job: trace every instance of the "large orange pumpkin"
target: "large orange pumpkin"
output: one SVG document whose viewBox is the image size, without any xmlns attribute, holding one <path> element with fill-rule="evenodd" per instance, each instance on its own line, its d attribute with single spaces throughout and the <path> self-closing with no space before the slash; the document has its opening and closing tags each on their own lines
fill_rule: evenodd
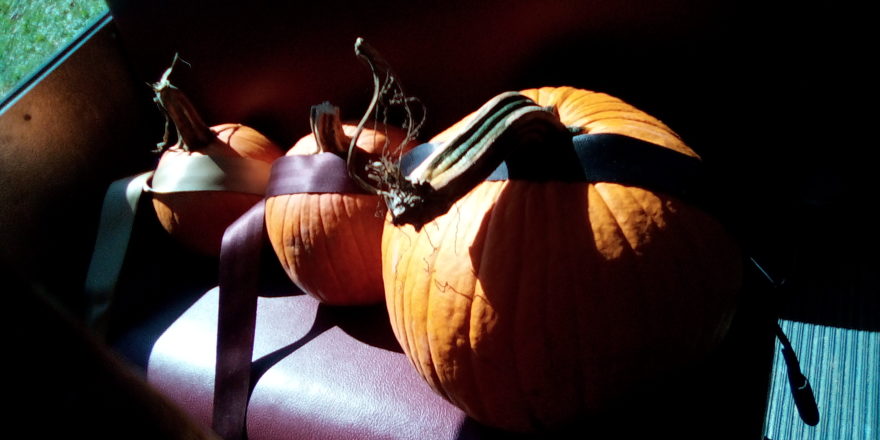
<svg viewBox="0 0 880 440">
<path fill-rule="evenodd" d="M 614 404 L 640 385 L 702 359 L 720 342 L 730 324 L 740 283 L 741 262 L 738 247 L 719 222 L 705 212 L 670 195 L 615 183 L 505 181 L 483 181 L 452 205 L 448 212 L 418 228 L 386 222 L 382 248 L 387 307 L 396 337 L 418 371 L 435 390 L 482 423 L 511 430 L 529 431 L 553 428 Z M 564 126 L 581 128 L 584 133 L 614 133 L 642 140 L 693 157 L 697 156 L 675 133 L 657 119 L 609 95 L 565 87 L 521 91 L 541 106 L 553 107 Z M 468 123 L 468 118 L 435 137 L 432 142 L 448 141 Z M 537 149 L 526 154 L 543 155 Z"/>
<path fill-rule="evenodd" d="M 193 175 L 192 158 L 205 157 L 213 158 L 211 166 L 218 166 L 218 175 L 213 176 L 214 186 L 203 190 L 189 190 L 153 191 L 152 202 L 159 221 L 167 232 L 189 249 L 204 255 L 218 256 L 223 233 L 228 226 L 263 197 L 262 191 L 268 180 L 269 164 L 284 154 L 276 144 L 254 129 L 240 124 L 223 124 L 209 127 L 205 124 L 194 106 L 180 90 L 164 81 L 155 85 L 158 102 L 178 131 L 178 142 L 164 151 L 157 166 L 154 179 L 163 177 L 169 180 L 189 180 L 198 188 L 200 176 Z"/>
<path fill-rule="evenodd" d="M 381 239 L 384 217 L 380 200 L 376 195 L 356 192 L 304 192 L 293 194 L 284 194 L 267 197 L 265 218 L 268 235 L 275 252 L 288 275 L 301 289 L 325 303 L 335 305 L 351 305 L 377 303 L 384 300 L 381 263 Z M 286 156 L 304 156 L 320 154 L 339 155 L 339 161 L 348 151 L 350 141 L 357 131 L 357 124 L 341 124 L 336 107 L 322 107 L 320 112 L 313 115 L 313 133 L 301 139 L 287 152 Z M 406 138 L 406 133 L 392 126 L 377 125 L 364 129 L 357 138 L 356 145 L 367 157 L 384 149 L 389 145 L 400 146 Z"/>
</svg>

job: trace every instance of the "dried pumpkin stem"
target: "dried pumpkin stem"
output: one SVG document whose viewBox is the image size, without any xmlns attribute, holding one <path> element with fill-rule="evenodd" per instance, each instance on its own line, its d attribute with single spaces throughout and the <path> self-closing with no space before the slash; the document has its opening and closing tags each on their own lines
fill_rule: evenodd
<svg viewBox="0 0 880 440">
<path fill-rule="evenodd" d="M 495 97 L 478 110 L 469 123 L 465 126 L 449 141 L 439 147 L 417 167 L 401 179 L 402 183 L 384 196 L 395 224 L 410 224 L 418 229 L 426 223 L 448 211 L 452 204 L 489 176 L 505 159 L 529 146 L 541 145 L 544 151 L 537 150 L 534 154 L 546 154 L 557 148 L 571 143 L 571 133 L 560 121 L 554 109 L 542 107 L 527 97 L 517 92 L 507 92 Z"/>
<path fill-rule="evenodd" d="M 542 107 L 518 92 L 508 92 L 495 97 L 483 106 L 463 129 L 448 142 L 438 148 L 425 160 L 406 176 L 402 175 L 397 159 L 385 154 L 377 161 L 367 162 L 367 176 L 374 184 L 361 177 L 354 164 L 366 162 L 357 156 L 356 142 L 366 123 L 375 118 L 381 106 L 401 106 L 405 112 L 408 135 L 404 144 L 412 140 L 424 121 L 425 114 L 422 110 L 421 120 L 417 120 L 410 108 L 410 104 L 420 104 L 417 99 L 407 96 L 403 91 L 399 81 L 383 58 L 360 37 L 355 44 L 355 53 L 370 67 L 373 78 L 373 97 L 350 143 L 347 160 L 349 176 L 366 191 L 382 196 L 391 214 L 394 225 L 411 224 L 417 229 L 445 212 L 460 198 L 491 174 L 493 170 L 514 153 L 523 151 L 527 145 L 539 144 L 549 149 L 536 154 L 551 152 L 559 145 L 571 145 L 572 132 L 561 123 L 555 109 Z"/>
<path fill-rule="evenodd" d="M 355 43 L 355 54 L 370 68 L 373 82 L 373 94 L 370 103 L 351 140 L 347 160 L 349 174 L 354 181 L 365 190 L 374 194 L 385 194 L 389 188 L 393 188 L 400 174 L 398 162 L 405 146 L 414 141 L 425 120 L 425 108 L 417 98 L 406 95 L 398 78 L 384 58 L 362 38 L 358 38 Z M 399 145 L 390 145 L 387 138 L 380 156 L 375 160 L 366 156 L 356 148 L 357 141 L 367 123 L 372 120 L 376 124 L 375 128 L 388 126 L 394 112 L 400 112 L 403 119 L 399 125 L 407 133 Z M 357 167 L 363 163 L 362 169 Z"/>
<path fill-rule="evenodd" d="M 312 106 L 310 112 L 310 123 L 313 135 L 316 141 L 317 149 L 314 153 L 324 153 L 328 152 L 340 155 L 344 155 L 348 151 L 351 140 L 345 133 L 343 129 L 343 125 L 341 121 L 338 107 L 334 106 L 328 102 Z"/>
<path fill-rule="evenodd" d="M 359 37 L 356 40 L 354 48 L 356 56 L 360 58 L 368 65 L 371 70 L 373 82 L 373 95 L 367 109 L 359 123 L 355 132 L 350 142 L 347 160 L 347 166 L 350 176 L 360 187 L 368 192 L 376 194 L 380 194 L 381 190 L 377 187 L 363 179 L 359 174 L 354 164 L 358 162 L 356 157 L 357 152 L 356 143 L 366 124 L 371 118 L 379 103 L 382 91 L 378 65 L 385 65 L 384 61 L 372 47 L 366 43 L 364 39 Z"/>
<path fill-rule="evenodd" d="M 163 142 L 157 145 L 160 151 L 168 148 L 168 135 L 169 121 L 174 125 L 181 147 L 186 151 L 195 151 L 208 145 L 216 139 L 215 133 L 211 131 L 187 96 L 170 82 L 169 78 L 179 58 L 176 54 L 172 65 L 165 71 L 160 81 L 151 85 L 155 94 L 154 100 L 163 111 L 166 117 L 166 127 Z"/>
</svg>

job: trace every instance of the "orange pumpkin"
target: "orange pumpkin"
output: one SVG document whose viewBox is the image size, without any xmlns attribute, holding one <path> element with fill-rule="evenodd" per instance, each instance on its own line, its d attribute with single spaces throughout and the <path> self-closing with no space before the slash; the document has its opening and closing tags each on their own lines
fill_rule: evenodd
<svg viewBox="0 0 880 440">
<path fill-rule="evenodd" d="M 615 183 L 505 181 L 480 182 L 443 214 L 419 228 L 386 222 L 382 248 L 387 307 L 396 337 L 418 371 L 436 391 L 481 422 L 508 430 L 531 431 L 556 427 L 613 404 L 640 385 L 704 358 L 720 341 L 730 324 L 740 283 L 741 262 L 738 247 L 719 222 L 705 212 L 670 195 Z M 659 120 L 609 95 L 565 87 L 521 91 L 539 105 L 553 107 L 564 126 L 581 128 L 584 133 L 614 133 L 646 141 L 694 157 L 698 156 Z M 466 125 L 468 118 L 435 137 L 432 142 L 448 141 Z"/>
<path fill-rule="evenodd" d="M 384 300 L 381 263 L 381 238 L 385 216 L 377 195 L 349 192 L 305 192 L 267 197 L 265 218 L 268 236 L 279 260 L 292 281 L 304 291 L 325 303 L 335 305 L 351 305 L 377 303 Z M 346 155 L 350 141 L 357 129 L 357 124 L 341 124 L 336 107 L 325 107 L 313 122 L 313 133 L 301 139 L 287 152 L 287 156 L 326 154 Z M 377 125 L 360 132 L 355 146 L 368 156 L 380 152 L 388 145 L 400 145 L 407 136 L 402 130 L 391 126 Z"/>
<path fill-rule="evenodd" d="M 172 175 L 190 172 L 185 165 L 193 158 L 205 156 L 214 159 L 228 175 L 218 180 L 243 182 L 256 190 L 245 192 L 226 187 L 224 183 L 208 190 L 153 191 L 152 201 L 158 219 L 167 232 L 189 249 L 204 255 L 218 256 L 223 233 L 229 225 L 263 197 L 260 187 L 268 180 L 268 165 L 284 154 L 276 144 L 254 129 L 240 124 L 223 124 L 208 128 L 193 105 L 186 96 L 164 80 L 156 85 L 157 101 L 165 111 L 178 133 L 178 142 L 164 151 L 157 166 L 155 176 L 172 174 L 169 180 L 179 179 L 183 180 L 194 176 Z M 234 175 L 254 170 L 264 172 L 265 176 Z"/>
</svg>

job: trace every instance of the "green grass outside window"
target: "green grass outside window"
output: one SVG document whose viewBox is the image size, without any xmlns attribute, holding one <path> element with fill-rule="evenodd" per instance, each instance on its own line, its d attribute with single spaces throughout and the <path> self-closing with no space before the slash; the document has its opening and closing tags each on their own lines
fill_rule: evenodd
<svg viewBox="0 0 880 440">
<path fill-rule="evenodd" d="M 16 85 L 35 71 L 70 41 L 96 18 L 108 9 L 104 0 L 0 0 L 0 97 L 4 97 L 11 92 Z"/>
</svg>

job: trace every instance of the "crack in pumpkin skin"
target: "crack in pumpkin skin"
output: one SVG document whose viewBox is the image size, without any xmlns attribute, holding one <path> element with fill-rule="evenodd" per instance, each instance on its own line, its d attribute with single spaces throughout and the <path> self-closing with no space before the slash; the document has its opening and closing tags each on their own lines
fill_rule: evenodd
<svg viewBox="0 0 880 440">
<path fill-rule="evenodd" d="M 427 238 L 409 226 L 397 227 L 386 221 L 383 243 L 383 271 L 392 326 L 403 347 L 431 386 L 482 423 L 515 431 L 549 430 L 573 418 L 614 404 L 643 382 L 701 358 L 719 342 L 729 323 L 740 281 L 739 250 L 714 219 L 672 197 L 610 183 L 508 182 L 482 182 L 424 229 L 448 231 L 437 247 L 426 245 Z M 618 118 L 622 101 L 604 94 L 567 88 L 541 88 L 521 92 L 543 106 L 557 105 L 563 125 L 582 125 L 587 133 L 610 132 L 632 136 L 696 157 L 695 153 L 661 122 L 633 108 L 629 117 Z M 435 341 L 429 364 L 419 361 L 408 347 L 422 337 Z M 470 302 L 458 302 L 463 297 L 431 290 L 435 284 L 450 284 L 463 293 L 473 285 Z M 425 321 L 424 312 L 411 316 L 410 310 L 429 306 L 451 318 Z M 449 240 L 472 244 L 469 257 L 445 251 Z M 615 106 L 613 112 L 598 112 L 593 100 Z M 463 121 L 435 137 L 434 141 L 446 139 Z M 599 121 L 579 112 L 579 107 L 589 103 L 589 111 Z M 450 310 L 466 306 L 467 312 Z"/>
</svg>

